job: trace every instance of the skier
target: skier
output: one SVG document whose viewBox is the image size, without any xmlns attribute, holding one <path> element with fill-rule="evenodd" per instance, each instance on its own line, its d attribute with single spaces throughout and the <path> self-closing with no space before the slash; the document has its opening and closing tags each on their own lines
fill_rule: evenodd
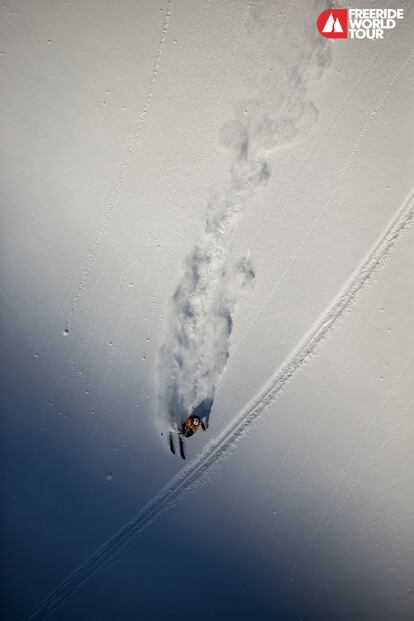
<svg viewBox="0 0 414 621">
<path fill-rule="evenodd" d="M 197 414 L 192 414 L 187 417 L 180 428 L 176 426 L 176 432 L 178 436 L 179 448 L 181 457 L 185 460 L 186 458 L 185 454 L 184 439 L 193 436 L 200 427 L 205 432 L 207 428 L 207 418 L 201 419 Z M 171 452 L 175 455 L 175 448 L 173 436 L 173 432 L 170 430 L 169 437 L 169 444 Z"/>
<path fill-rule="evenodd" d="M 178 435 L 179 448 L 182 459 L 186 459 L 185 454 L 184 439 L 188 438 L 193 436 L 200 427 L 204 431 L 206 431 L 208 427 L 208 422 L 213 402 L 213 399 L 204 399 L 193 409 L 192 414 L 188 415 L 182 423 L 180 428 L 177 424 L 174 430 L 170 430 L 169 435 L 169 446 L 172 453 L 175 454 L 175 449 L 174 434 Z"/>
<path fill-rule="evenodd" d="M 207 427 L 205 420 L 201 420 L 199 416 L 192 414 L 184 422 L 180 431 L 184 436 L 186 438 L 191 437 L 200 427 L 205 432 Z"/>
</svg>

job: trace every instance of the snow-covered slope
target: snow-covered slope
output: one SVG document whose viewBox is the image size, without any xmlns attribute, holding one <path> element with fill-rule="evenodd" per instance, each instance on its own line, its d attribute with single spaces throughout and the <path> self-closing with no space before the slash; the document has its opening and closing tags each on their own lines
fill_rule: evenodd
<svg viewBox="0 0 414 621">
<path fill-rule="evenodd" d="M 382 41 L 324 40 L 314 26 L 324 2 L 251 0 L 72 2 L 43 0 L 28 4 L 9 2 L 2 7 L 1 69 L 3 258 L 2 262 L 5 471 L 4 604 L 8 619 L 19 619 L 49 594 L 56 619 L 174 618 L 409 619 L 414 608 L 411 533 L 414 505 L 412 486 L 414 311 L 412 201 L 413 146 L 412 11 Z M 214 399 L 209 430 L 187 442 L 190 461 L 185 469 L 168 451 L 159 424 L 204 399 Z M 65 588 L 54 589 L 78 567 Z"/>
</svg>

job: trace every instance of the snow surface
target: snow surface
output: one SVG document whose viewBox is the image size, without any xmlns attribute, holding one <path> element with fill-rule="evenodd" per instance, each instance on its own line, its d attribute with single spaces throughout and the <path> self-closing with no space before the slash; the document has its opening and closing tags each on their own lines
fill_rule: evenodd
<svg viewBox="0 0 414 621">
<path fill-rule="evenodd" d="M 319 36 L 314 22 L 327 3 L 311 1 L 125 0 L 120 3 L 41 0 L 35 3 L 7 2 L 1 8 L 3 250 L 2 254 L 4 425 L 3 607 L 8 619 L 40 619 L 54 609 L 55 619 L 273 619 L 411 619 L 414 612 L 413 374 L 414 364 L 413 124 L 414 90 L 411 3 L 403 21 L 381 41 L 327 40 Z M 189 462 L 186 467 L 169 453 L 161 430 L 203 400 L 213 399 L 209 430 L 188 441 Z M 157 597 L 156 584 L 163 584 L 163 598 Z M 367 2 L 363 7 L 391 5 Z"/>
</svg>

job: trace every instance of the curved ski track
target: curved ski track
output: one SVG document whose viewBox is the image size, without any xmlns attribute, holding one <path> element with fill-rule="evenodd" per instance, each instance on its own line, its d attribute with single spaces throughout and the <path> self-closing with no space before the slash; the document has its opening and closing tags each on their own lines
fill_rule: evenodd
<svg viewBox="0 0 414 621">
<path fill-rule="evenodd" d="M 351 275 L 340 291 L 286 360 L 278 369 L 259 394 L 250 401 L 219 435 L 208 443 L 202 452 L 185 467 L 145 505 L 141 511 L 100 547 L 47 597 L 37 606 L 25 616 L 23 621 L 37 621 L 45 618 L 57 608 L 94 574 L 117 555 L 137 534 L 141 532 L 165 510 L 169 508 L 185 493 L 193 490 L 205 481 L 208 475 L 222 460 L 228 456 L 236 444 L 249 430 L 254 423 L 316 352 L 319 346 L 332 331 L 358 297 L 373 275 L 385 262 L 400 236 L 412 224 L 414 217 L 414 192 L 412 192 L 388 225 L 383 233 L 360 264 Z"/>
</svg>

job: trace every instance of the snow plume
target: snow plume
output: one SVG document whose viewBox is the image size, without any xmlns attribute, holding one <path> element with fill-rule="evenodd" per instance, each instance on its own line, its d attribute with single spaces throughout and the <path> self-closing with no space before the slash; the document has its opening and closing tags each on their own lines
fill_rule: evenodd
<svg viewBox="0 0 414 621">
<path fill-rule="evenodd" d="M 271 31 L 266 51 L 271 64 L 252 78 L 246 75 L 246 88 L 250 95 L 242 104 L 233 119 L 223 124 L 219 133 L 220 141 L 231 153 L 228 185 L 214 193 L 208 202 L 202 236 L 185 261 L 183 276 L 171 300 L 165 338 L 160 350 L 159 371 L 160 422 L 170 428 L 180 424 L 195 409 L 208 418 L 213 403 L 217 382 L 224 369 L 230 354 L 230 338 L 238 304 L 254 285 L 255 271 L 249 256 L 233 260 L 232 243 L 244 207 L 255 192 L 266 185 L 272 173 L 269 157 L 274 150 L 291 144 L 308 132 L 317 119 L 317 111 L 309 96 L 307 84 L 318 78 L 329 61 L 329 48 L 317 32 L 310 36 L 305 24 L 303 32 L 296 28 L 284 50 L 283 57 L 278 58 L 275 50 L 277 39 Z"/>
<path fill-rule="evenodd" d="M 221 374 L 229 357 L 230 339 L 236 307 L 239 300 L 252 289 L 256 273 L 248 256 L 232 262 L 230 245 L 236 227 L 242 203 L 255 186 L 265 183 L 270 175 L 269 168 L 265 161 L 255 165 L 240 162 L 233 170 L 231 184 L 221 197 L 212 198 L 208 205 L 203 237 L 185 261 L 184 275 L 173 296 L 170 307 L 167 338 L 160 351 L 160 363 L 161 407 L 163 418 L 170 424 L 181 424 L 184 416 L 189 414 L 202 402 L 205 406 L 204 415 L 208 416 L 214 397 L 217 379 Z"/>
</svg>

